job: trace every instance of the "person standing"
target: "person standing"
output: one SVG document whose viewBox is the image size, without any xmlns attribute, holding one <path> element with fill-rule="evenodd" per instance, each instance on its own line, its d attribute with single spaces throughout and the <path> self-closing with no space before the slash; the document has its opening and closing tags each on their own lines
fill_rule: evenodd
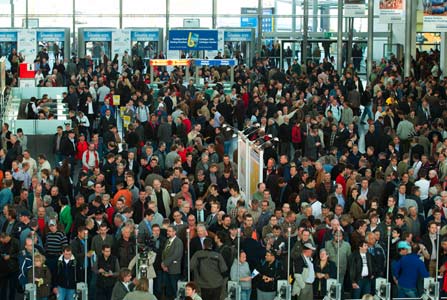
<svg viewBox="0 0 447 300">
<path fill-rule="evenodd" d="M 357 250 L 352 253 L 350 259 L 350 264 L 349 273 L 352 285 L 352 299 L 360 299 L 363 295 L 371 293 L 371 282 L 373 278 L 373 270 L 372 257 L 368 250 L 368 244 L 365 240 L 359 245 Z"/>
<path fill-rule="evenodd" d="M 227 265 L 222 255 L 218 252 L 212 250 L 213 242 L 211 238 L 204 238 L 203 245 L 204 249 L 196 252 L 191 259 L 191 268 L 193 271 L 195 280 L 201 291 L 201 295 L 204 300 L 220 299 L 221 292 L 224 279 L 223 275 L 227 270 Z"/>
<path fill-rule="evenodd" d="M 400 241 L 397 246 L 399 254 L 402 256 L 392 267 L 393 277 L 398 286 L 398 298 L 418 298 L 417 290 L 417 286 L 419 278 L 425 278 L 430 276 L 424 264 L 420 259 L 417 253 L 418 253 L 420 249 L 418 244 L 415 243 L 412 247 L 405 241 Z"/>
<path fill-rule="evenodd" d="M 143 278 L 139 279 L 136 285 L 135 290 L 126 294 L 123 300 L 157 300 L 157 299 L 153 294 L 149 293 L 149 283 L 147 278 Z"/>
<path fill-rule="evenodd" d="M 57 300 L 71 300 L 74 298 L 76 290 L 76 285 L 78 281 L 79 277 L 81 271 L 72 252 L 71 246 L 64 246 L 62 255 L 59 258 L 57 264 L 56 275 L 54 279 L 54 282 L 56 286 L 53 291 L 57 296 Z"/>
<path fill-rule="evenodd" d="M 316 249 L 310 242 L 304 244 L 302 250 L 303 248 L 301 255 L 296 258 L 293 262 L 293 266 L 295 279 L 300 289 L 292 291 L 292 295 L 298 295 L 297 300 L 302 300 L 313 299 L 313 284 L 315 280 L 315 271 L 314 266 L 312 260 L 312 254 Z"/>
<path fill-rule="evenodd" d="M 0 299 L 10 300 L 14 300 L 16 295 L 16 289 L 19 267 L 18 261 L 19 249 L 19 243 L 18 239 L 14 238 L 9 234 L 4 232 L 0 234 L 0 277 L 3 277 L 0 281 Z M 8 290 L 9 292 L 9 298 L 8 295 Z"/>
<path fill-rule="evenodd" d="M 258 275 L 257 296 L 257 300 L 272 300 L 276 297 L 277 280 L 284 277 L 283 273 L 283 269 L 281 264 L 279 260 L 277 260 L 273 251 L 268 250 L 265 255 L 265 259 L 261 261 L 257 269 L 259 273 Z"/>
<path fill-rule="evenodd" d="M 250 300 L 251 291 L 252 287 L 252 281 L 251 274 L 249 266 L 247 262 L 247 257 L 246 252 L 242 251 L 239 255 L 239 259 L 235 259 L 231 267 L 231 280 L 238 282 L 241 286 L 241 300 Z M 239 265 L 239 275 L 238 272 L 238 263 Z"/>
<path fill-rule="evenodd" d="M 132 277 L 131 272 L 130 270 L 126 268 L 122 268 L 119 273 L 119 279 L 115 284 L 112 291 L 111 300 L 123 300 L 127 293 L 131 292 L 133 290 L 134 286 L 134 285 L 131 281 Z"/>
<path fill-rule="evenodd" d="M 34 271 L 34 280 L 33 277 L 33 272 L 32 268 L 29 269 L 27 275 L 28 283 L 33 283 L 33 280 L 36 285 L 36 295 L 38 300 L 47 300 L 51 293 L 50 289 L 51 285 L 51 272 L 45 264 L 45 256 L 39 253 L 36 253 L 34 259 L 35 270 Z"/>
<path fill-rule="evenodd" d="M 112 291 L 119 273 L 120 268 L 118 260 L 115 256 L 111 255 L 111 246 L 106 244 L 102 245 L 102 253 L 98 257 L 93 266 L 93 269 L 98 275 L 96 283 L 96 298 L 102 300 L 107 300 L 112 298 Z"/>
<path fill-rule="evenodd" d="M 165 274 L 166 282 L 165 284 L 166 288 L 166 299 L 171 300 L 175 298 L 177 293 L 177 282 L 180 278 L 181 272 L 181 265 L 183 253 L 183 244 L 181 240 L 176 236 L 176 231 L 174 226 L 168 226 L 167 231 L 167 235 L 168 239 L 162 252 L 162 261 L 161 266 Z"/>
</svg>

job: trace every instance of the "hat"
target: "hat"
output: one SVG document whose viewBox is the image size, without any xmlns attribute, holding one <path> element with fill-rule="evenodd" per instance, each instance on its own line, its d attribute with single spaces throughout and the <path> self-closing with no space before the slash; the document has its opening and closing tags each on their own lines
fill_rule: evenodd
<svg viewBox="0 0 447 300">
<path fill-rule="evenodd" d="M 404 241 L 400 241 L 398 244 L 397 248 L 400 249 L 402 249 L 411 250 L 411 246 L 407 243 L 409 242 Z"/>
<path fill-rule="evenodd" d="M 48 223 L 48 226 L 56 226 L 56 220 L 52 219 L 50 219 Z"/>
<path fill-rule="evenodd" d="M 327 209 L 330 207 L 326 204 L 322 204 L 321 208 L 323 209 Z"/>
<path fill-rule="evenodd" d="M 317 249 L 312 245 L 312 244 L 308 242 L 307 244 L 306 242 L 303 246 L 303 249 L 306 250 L 313 250 L 313 251 Z"/>
<path fill-rule="evenodd" d="M 23 216 L 30 217 L 31 215 L 29 211 L 28 210 L 25 210 L 21 211 L 20 215 Z"/>
</svg>

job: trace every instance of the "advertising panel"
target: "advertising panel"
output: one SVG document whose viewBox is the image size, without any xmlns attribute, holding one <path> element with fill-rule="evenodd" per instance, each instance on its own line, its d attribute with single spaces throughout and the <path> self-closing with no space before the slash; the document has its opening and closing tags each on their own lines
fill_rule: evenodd
<svg viewBox="0 0 447 300">
<path fill-rule="evenodd" d="M 218 30 L 169 30 L 169 50 L 195 51 L 198 50 L 218 50 Z"/>
<path fill-rule="evenodd" d="M 347 17 L 355 17 L 364 16 L 365 12 L 365 0 L 345 0 L 344 7 L 344 16 Z"/>
<path fill-rule="evenodd" d="M 447 32 L 447 0 L 422 0 L 423 8 L 423 31 L 430 32 Z"/>
<path fill-rule="evenodd" d="M 405 4 L 405 0 L 380 0 L 379 5 L 379 9 L 380 21 L 386 23 L 400 23 L 404 21 Z"/>
</svg>

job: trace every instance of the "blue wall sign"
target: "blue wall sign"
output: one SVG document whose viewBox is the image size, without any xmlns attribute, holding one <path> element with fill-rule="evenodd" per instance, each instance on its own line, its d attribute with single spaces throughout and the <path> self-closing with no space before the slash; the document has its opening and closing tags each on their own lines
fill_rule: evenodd
<svg viewBox="0 0 447 300">
<path fill-rule="evenodd" d="M 112 32 L 110 31 L 84 31 L 84 40 L 85 42 L 92 41 L 111 41 L 112 39 Z"/>
<path fill-rule="evenodd" d="M 252 36 L 252 31 L 229 31 L 225 30 L 224 33 L 224 41 L 252 41 L 253 37 Z"/>
<path fill-rule="evenodd" d="M 0 31 L 0 41 L 3 42 L 17 42 L 17 31 Z"/>
<path fill-rule="evenodd" d="M 159 32 L 158 30 L 156 31 L 131 31 L 131 40 L 134 41 L 159 41 Z"/>
<path fill-rule="evenodd" d="M 37 31 L 37 41 L 45 41 L 60 42 L 64 42 L 65 40 L 65 32 L 63 31 Z"/>
<path fill-rule="evenodd" d="M 237 62 L 235 59 L 215 59 L 205 60 L 198 59 L 194 60 L 195 65 L 200 67 L 203 66 L 236 66 Z"/>
<path fill-rule="evenodd" d="M 185 51 L 192 50 L 218 50 L 218 30 L 169 30 L 169 50 L 181 50 Z"/>
</svg>

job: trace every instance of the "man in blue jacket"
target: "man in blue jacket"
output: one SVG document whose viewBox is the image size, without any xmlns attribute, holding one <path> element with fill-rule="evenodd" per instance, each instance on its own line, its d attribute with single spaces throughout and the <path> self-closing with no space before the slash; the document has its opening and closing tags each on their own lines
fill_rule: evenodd
<svg viewBox="0 0 447 300">
<path fill-rule="evenodd" d="M 393 276 L 395 281 L 398 286 L 398 298 L 418 298 L 417 291 L 417 282 L 420 277 L 425 278 L 430 276 L 422 260 L 418 257 L 417 253 L 419 252 L 419 247 L 416 243 L 412 248 L 406 241 L 400 241 L 397 248 L 399 253 L 402 257 L 393 265 Z"/>
</svg>

